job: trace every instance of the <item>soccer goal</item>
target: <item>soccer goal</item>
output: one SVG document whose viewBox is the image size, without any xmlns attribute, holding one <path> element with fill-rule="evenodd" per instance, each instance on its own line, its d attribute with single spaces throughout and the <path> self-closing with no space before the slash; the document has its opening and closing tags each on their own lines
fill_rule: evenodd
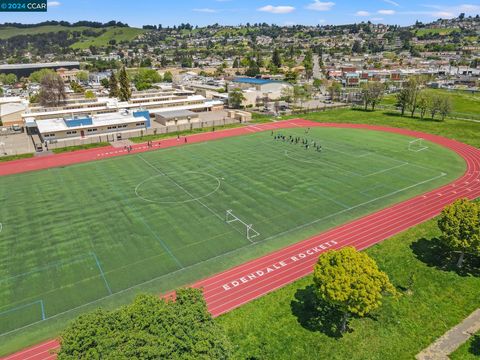
<svg viewBox="0 0 480 360">
<path fill-rule="evenodd" d="M 254 229 L 252 224 L 248 224 L 243 221 L 233 213 L 233 210 L 227 210 L 226 213 L 226 223 L 230 224 L 236 222 L 238 222 L 244 226 L 245 226 L 247 239 L 251 241 L 253 239 L 259 236 L 261 234 Z"/>
<path fill-rule="evenodd" d="M 420 152 L 425 150 L 429 148 L 428 145 L 427 147 L 423 138 L 419 138 L 409 142 L 408 150 L 411 151 L 416 152 Z"/>
</svg>

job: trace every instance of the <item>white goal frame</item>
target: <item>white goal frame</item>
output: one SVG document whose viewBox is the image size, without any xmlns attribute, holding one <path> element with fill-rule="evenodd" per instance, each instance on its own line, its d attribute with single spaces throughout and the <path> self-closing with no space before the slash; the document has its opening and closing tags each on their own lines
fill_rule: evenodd
<svg viewBox="0 0 480 360">
<path fill-rule="evenodd" d="M 425 141 L 423 138 L 419 138 L 409 142 L 408 149 L 410 151 L 416 152 L 420 152 L 428 149 L 429 147 L 424 144 L 424 140 Z"/>
<path fill-rule="evenodd" d="M 246 230 L 246 236 L 249 241 L 253 241 L 252 240 L 260 235 L 260 233 L 253 228 L 253 224 L 248 224 L 243 221 L 233 213 L 233 210 L 229 209 L 231 210 L 226 210 L 226 216 L 225 220 L 227 224 L 232 224 L 230 223 L 238 222 L 245 226 Z"/>
</svg>

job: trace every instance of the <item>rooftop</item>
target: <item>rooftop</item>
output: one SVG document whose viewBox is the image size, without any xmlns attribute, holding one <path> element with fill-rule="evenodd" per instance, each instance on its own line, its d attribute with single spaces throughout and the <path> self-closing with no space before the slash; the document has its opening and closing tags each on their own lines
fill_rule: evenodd
<svg viewBox="0 0 480 360">
<path fill-rule="evenodd" d="M 195 113 L 191 111 L 187 110 L 172 110 L 174 111 L 169 111 L 159 112 L 155 113 L 166 119 L 172 119 L 181 117 L 185 118 L 186 117 L 195 117 L 199 116 Z"/>
<path fill-rule="evenodd" d="M 259 85 L 263 85 L 271 83 L 282 83 L 281 81 L 268 79 L 247 78 L 244 77 L 234 78 L 233 82 L 239 83 L 250 84 Z"/>
<path fill-rule="evenodd" d="M 116 112 L 118 113 L 105 114 L 89 117 L 60 118 L 35 121 L 40 132 L 40 133 L 44 133 L 82 129 L 93 128 L 95 127 L 134 123 L 145 120 L 141 117 L 137 117 L 135 112 Z"/>
</svg>

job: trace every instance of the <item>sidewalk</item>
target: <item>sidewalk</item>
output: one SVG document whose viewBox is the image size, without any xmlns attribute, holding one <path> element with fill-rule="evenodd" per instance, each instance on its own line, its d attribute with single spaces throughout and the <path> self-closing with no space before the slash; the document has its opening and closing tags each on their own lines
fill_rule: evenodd
<svg viewBox="0 0 480 360">
<path fill-rule="evenodd" d="M 449 359 L 448 355 L 452 353 L 468 340 L 476 333 L 480 330 L 480 309 L 478 309 L 458 325 L 453 328 L 416 356 L 416 360 L 447 360 Z"/>
</svg>

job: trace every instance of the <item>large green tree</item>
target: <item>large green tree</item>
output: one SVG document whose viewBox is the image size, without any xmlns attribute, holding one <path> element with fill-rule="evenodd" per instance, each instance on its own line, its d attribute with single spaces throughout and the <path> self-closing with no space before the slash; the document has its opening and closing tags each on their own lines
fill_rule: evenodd
<svg viewBox="0 0 480 360">
<path fill-rule="evenodd" d="M 372 81 L 365 84 L 362 84 L 361 88 L 361 92 L 365 108 L 366 111 L 370 104 L 372 110 L 374 110 L 378 102 L 380 102 L 384 95 L 385 91 L 385 85 L 379 82 Z"/>
<path fill-rule="evenodd" d="M 282 61 L 280 53 L 281 52 L 277 49 L 279 48 L 275 48 L 272 55 L 272 60 L 271 60 L 273 64 L 276 68 L 280 68 L 282 65 Z"/>
<path fill-rule="evenodd" d="M 460 269 L 462 267 L 466 253 L 480 254 L 480 206 L 477 202 L 472 202 L 467 199 L 459 199 L 444 209 L 438 222 L 438 225 L 442 233 L 441 240 L 452 250 L 460 253 L 457 265 Z"/>
<path fill-rule="evenodd" d="M 314 283 L 318 298 L 340 311 L 343 315 L 341 327 L 341 332 L 345 332 L 347 328 L 348 320 L 351 315 L 363 317 L 375 310 L 382 304 L 383 295 L 387 293 L 396 294 L 396 290 L 390 282 L 388 277 L 384 272 L 380 271 L 375 261 L 366 254 L 357 251 L 352 247 L 347 247 L 337 251 L 329 251 L 321 255 L 314 269 Z"/>
<path fill-rule="evenodd" d="M 195 289 L 185 289 L 177 291 L 176 301 L 169 301 L 150 295 L 139 295 L 132 304 L 113 311 L 98 310 L 89 314 L 83 315 L 70 324 L 68 328 L 61 334 L 61 347 L 58 358 L 60 360 L 104 359 L 109 360 L 150 359 L 229 359 L 232 348 L 224 332 L 212 318 L 208 311 L 201 290 Z"/>
<path fill-rule="evenodd" d="M 234 109 L 239 109 L 242 107 L 243 103 L 246 99 L 241 89 L 237 88 L 238 89 L 233 89 L 229 94 L 229 106 Z"/>
<path fill-rule="evenodd" d="M 126 71 L 126 67 L 122 67 L 122 68 L 119 72 L 118 80 L 119 82 L 119 91 L 118 96 L 121 102 L 122 101 L 126 101 L 130 100 L 131 96 L 131 91 L 130 80 Z"/>
<path fill-rule="evenodd" d="M 158 83 L 162 81 L 162 77 L 156 70 L 152 69 L 147 69 L 143 68 L 138 71 L 135 75 L 133 79 L 136 89 L 140 91 L 145 90 L 152 88 L 153 84 Z"/>
<path fill-rule="evenodd" d="M 113 97 L 118 97 L 119 93 L 119 89 L 118 80 L 113 70 L 110 76 L 108 84 L 109 90 L 109 97 L 115 98 Z"/>
</svg>

